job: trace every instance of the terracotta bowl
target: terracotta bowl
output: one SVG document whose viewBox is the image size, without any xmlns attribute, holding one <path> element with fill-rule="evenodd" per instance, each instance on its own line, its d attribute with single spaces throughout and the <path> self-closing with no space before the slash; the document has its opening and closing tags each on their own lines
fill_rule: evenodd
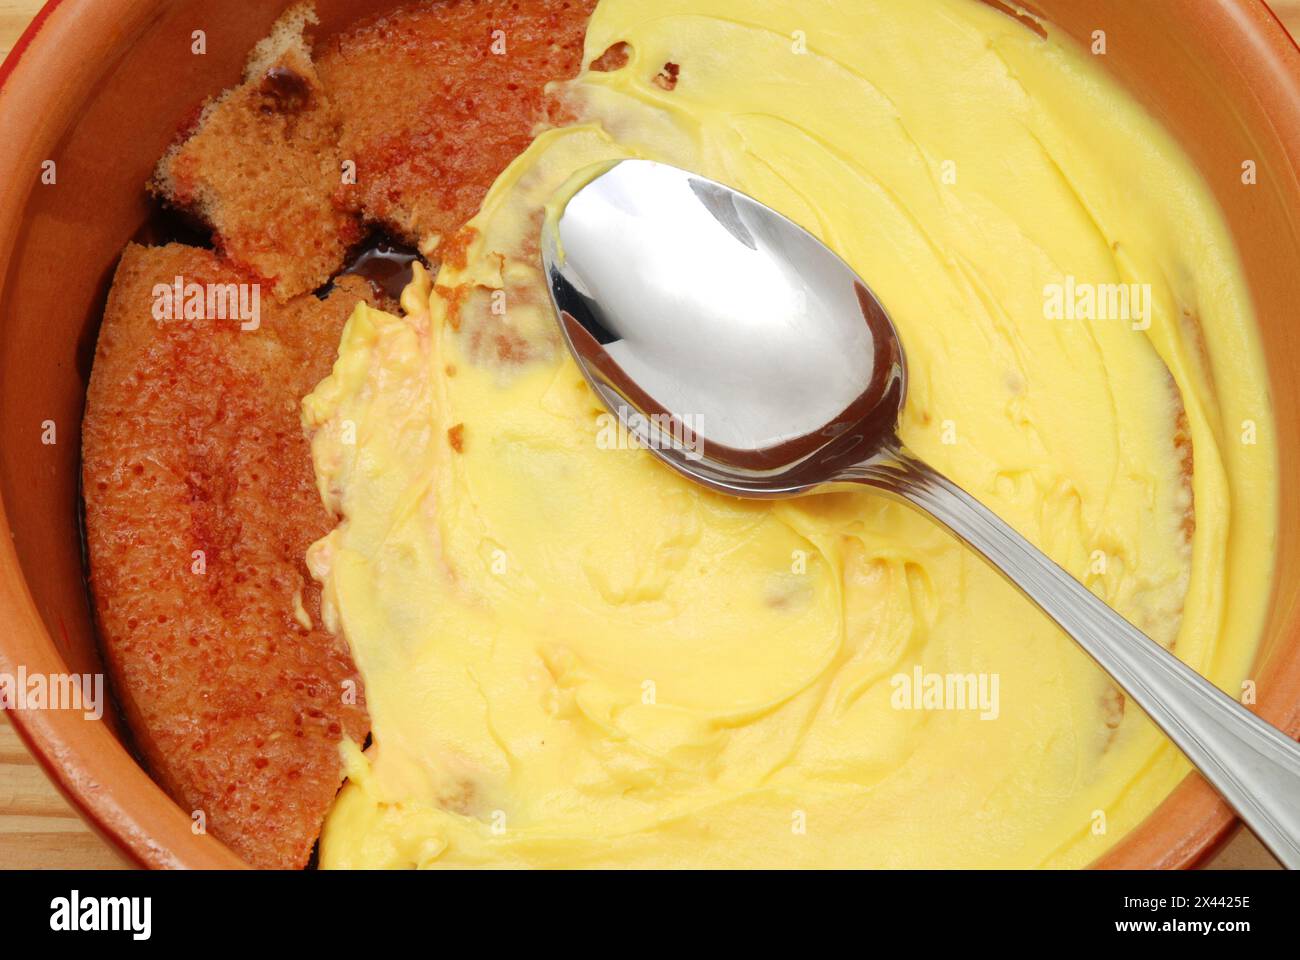
<svg viewBox="0 0 1300 960">
<path fill-rule="evenodd" d="M 285 1 L 234 4 L 212 0 L 56 0 L 46 6 L 0 70 L 0 382 L 0 530 L 0 638 L 0 672 L 83 673 L 101 670 L 83 579 L 78 517 L 79 429 L 87 378 L 108 279 L 122 248 L 147 218 L 142 185 L 181 121 L 205 96 L 236 81 L 250 46 L 266 33 Z M 1293 733 L 1300 731 L 1300 324 L 1294 322 L 1300 279 L 1300 52 L 1261 0 L 1203 0 L 1195 4 L 1140 4 L 1125 0 L 1034 0 L 1047 18 L 1083 43 L 1103 28 L 1110 50 L 1102 60 L 1183 143 L 1217 194 L 1242 252 L 1266 342 L 1281 451 L 1280 548 L 1267 633 L 1257 669 L 1260 714 Z M 193 834 L 190 819 L 157 787 L 129 752 L 126 733 L 110 711 L 102 721 L 85 720 L 81 713 L 44 711 L 10 714 L 37 759 L 86 819 L 135 863 L 152 867 L 238 867 L 242 862 L 214 838 Z M 1195 775 L 1098 864 L 1107 867 L 1186 867 L 1202 861 L 1230 832 L 1233 817 Z M 392 0 L 318 0 L 324 34 Z M 1242 163 L 1256 161 L 1258 185 L 1242 186 Z M 195 30 L 206 31 L 207 54 L 190 53 Z M 41 184 L 42 164 L 54 160 L 57 184 Z M 55 424 L 56 444 L 42 442 L 48 420 Z"/>
</svg>

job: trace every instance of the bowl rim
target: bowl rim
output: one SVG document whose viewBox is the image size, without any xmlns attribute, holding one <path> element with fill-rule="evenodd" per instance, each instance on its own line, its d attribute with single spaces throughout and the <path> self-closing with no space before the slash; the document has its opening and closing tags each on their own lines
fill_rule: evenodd
<svg viewBox="0 0 1300 960">
<path fill-rule="evenodd" d="M 31 756 L 86 823 L 133 866 L 153 868 L 239 869 L 249 865 L 213 836 L 195 836 L 189 819 L 103 723 L 69 725 L 56 712 L 11 710 L 5 713 Z M 1202 865 L 1220 849 L 1241 824 L 1230 809 L 1193 770 L 1151 815 L 1089 866 L 1093 868 L 1125 867 L 1188 868 Z M 28 588 L 25 573 L 10 537 L 0 537 L 0 672 L 11 672 L 17 662 L 11 655 L 54 642 Z M 46 0 L 0 64 L 0 120 L 4 117 L 6 93 L 12 94 L 15 79 L 31 72 L 32 54 L 50 58 L 63 38 L 105 13 L 110 4 L 65 5 L 64 0 Z M 1239 69 L 1263 82 L 1280 78 L 1295 85 L 1297 77 L 1278 69 L 1278 56 L 1300 53 L 1300 38 L 1294 38 L 1265 0 L 1219 0 L 1218 7 L 1234 10 L 1258 29 L 1257 38 L 1274 56 L 1239 64 Z M 19 221 L 26 207 L 26 193 L 0 181 L 0 270 L 7 270 L 13 253 L 8 220 Z M 145 792 L 129 803 L 120 802 L 121 789 L 107 788 L 87 771 L 107 770 L 122 758 L 104 761 L 98 752 L 122 751 L 133 767 L 131 781 Z M 1169 842 L 1154 847 L 1164 852 L 1154 861 L 1127 846 L 1138 836 L 1148 840 L 1161 836 Z M 1298 650 L 1284 665 L 1283 679 L 1300 689 L 1300 654 Z M 1300 705 L 1292 705 L 1287 732 L 1294 737 L 1300 724 Z M 1294 169 L 1300 169 L 1300 142 L 1286 149 Z M 1300 646 L 1300 634 L 1280 637 L 1281 649 Z M 1186 814 L 1176 822 L 1159 818 L 1171 809 Z M 0 496 L 0 528 L 8 524 L 7 508 Z M 1293 125 L 1300 131 L 1300 116 Z"/>
<path fill-rule="evenodd" d="M 86 824 L 132 866 L 147 868 L 246 869 L 249 865 L 215 837 L 195 830 L 194 822 L 151 777 L 131 751 L 110 730 L 105 720 L 89 722 L 54 711 L 8 710 L 6 716 L 31 756 Z M 5 125 L 10 100 L 59 96 L 34 84 L 40 62 L 71 66 L 61 41 L 83 30 L 101 30 L 110 35 L 131 23 L 137 27 L 147 20 L 144 4 L 66 3 L 62 0 L 46 0 L 0 65 L 0 126 Z M 14 674 L 17 664 L 29 662 L 25 654 L 40 653 L 41 646 L 54 646 L 53 639 L 36 606 L 11 537 L 0 537 L 0 672 Z M 26 209 L 27 192 L 16 183 L 0 183 L 0 286 L 11 268 L 16 229 Z M 126 781 L 107 788 L 97 774 L 125 768 Z M 10 529 L 8 507 L 0 495 L 0 528 Z M 27 144 L 20 136 L 14 144 L 13 155 L 21 155 Z"/>
</svg>

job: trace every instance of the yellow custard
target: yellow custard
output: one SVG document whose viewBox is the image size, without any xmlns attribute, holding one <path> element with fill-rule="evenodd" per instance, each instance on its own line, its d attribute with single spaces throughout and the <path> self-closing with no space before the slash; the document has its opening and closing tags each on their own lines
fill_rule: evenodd
<svg viewBox="0 0 1300 960">
<path fill-rule="evenodd" d="M 544 205 L 592 164 L 630 156 L 667 161 L 721 180 L 763 200 L 815 232 L 857 269 L 890 309 L 910 358 L 911 390 L 901 436 L 912 449 L 989 505 L 1140 627 L 1233 693 L 1255 652 L 1271 575 L 1276 501 L 1272 420 L 1248 294 L 1227 231 L 1208 191 L 1176 144 L 1087 54 L 973 0 L 602 0 L 588 29 L 587 63 L 618 42 L 630 44 L 630 63 L 613 73 L 586 72 L 563 91 L 580 122 L 544 133 L 498 180 L 475 223 L 467 254 L 408 288 L 401 319 L 359 305 L 345 332 L 335 372 L 304 402 L 322 496 L 343 521 L 308 557 L 326 592 L 326 622 L 346 636 L 365 681 L 374 745 L 347 745 L 348 780 L 324 828 L 324 867 L 541 866 L 1083 866 L 1153 811 L 1189 766 L 1068 639 L 1004 581 L 928 519 L 868 492 L 763 504 L 731 500 L 690 485 L 618 434 L 560 345 L 542 285 L 536 245 Z"/>
</svg>

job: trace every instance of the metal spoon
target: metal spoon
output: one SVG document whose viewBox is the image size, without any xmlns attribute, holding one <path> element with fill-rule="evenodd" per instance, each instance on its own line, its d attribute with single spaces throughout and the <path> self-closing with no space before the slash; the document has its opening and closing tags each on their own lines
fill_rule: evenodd
<svg viewBox="0 0 1300 960">
<path fill-rule="evenodd" d="M 986 559 L 1080 645 L 1174 742 L 1285 866 L 1300 869 L 1300 746 L 1233 700 L 1135 628 L 979 502 L 905 450 L 895 433 L 906 395 L 907 375 L 902 345 L 884 307 L 848 265 L 803 228 L 744 194 L 680 169 L 645 161 L 624 161 L 591 180 L 543 227 L 542 254 L 554 305 L 569 347 L 595 391 L 630 431 L 672 468 L 710 488 L 744 498 L 795 497 L 863 483 L 929 514 Z"/>
</svg>

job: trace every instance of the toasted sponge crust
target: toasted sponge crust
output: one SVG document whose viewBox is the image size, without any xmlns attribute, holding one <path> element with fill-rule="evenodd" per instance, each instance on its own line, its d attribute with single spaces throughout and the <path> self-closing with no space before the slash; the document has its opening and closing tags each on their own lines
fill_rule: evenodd
<svg viewBox="0 0 1300 960">
<path fill-rule="evenodd" d="M 339 745 L 345 735 L 362 742 L 368 730 L 361 685 L 344 642 L 320 627 L 318 587 L 304 566 L 305 549 L 334 526 L 316 491 L 298 401 L 328 374 L 343 323 L 357 302 L 370 296 L 367 283 L 346 277 L 324 302 L 308 295 L 284 305 L 263 302 L 260 330 L 242 331 L 237 321 L 155 321 L 154 286 L 173 282 L 238 283 L 250 280 L 208 251 L 177 245 L 150 249 L 132 245 L 124 253 L 109 299 L 92 375 L 84 424 L 83 479 L 91 576 L 103 649 L 117 694 L 140 752 L 156 779 L 213 834 L 257 867 L 297 868 L 307 864 L 321 823 L 342 779 Z"/>
<path fill-rule="evenodd" d="M 379 222 L 430 256 L 476 213 L 494 180 L 529 144 L 539 124 L 553 118 L 558 104 L 546 95 L 548 82 L 576 77 L 582 63 L 586 27 L 596 0 L 427 0 L 366 21 L 321 45 L 316 52 L 317 71 L 342 121 L 341 155 L 357 164 L 356 204 L 368 219 Z"/>
</svg>

